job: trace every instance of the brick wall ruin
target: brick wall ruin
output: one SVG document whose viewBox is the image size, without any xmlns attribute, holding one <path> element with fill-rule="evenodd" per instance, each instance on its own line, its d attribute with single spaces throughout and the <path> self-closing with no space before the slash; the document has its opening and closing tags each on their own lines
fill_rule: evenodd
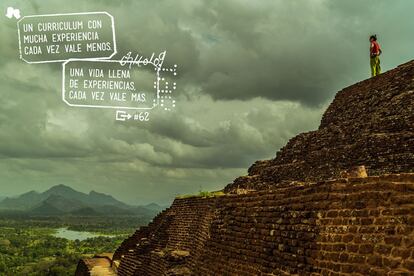
<svg viewBox="0 0 414 276">
<path fill-rule="evenodd" d="M 279 186 L 273 190 L 257 191 L 242 195 L 228 195 L 210 199 L 200 198 L 176 199 L 171 209 L 158 216 L 157 221 L 168 221 L 168 226 L 165 225 L 141 240 L 136 240 L 136 246 L 129 248 L 129 252 L 120 259 L 118 275 L 271 275 L 339 275 L 343 274 L 364 275 L 414 275 L 414 174 L 397 174 L 377 177 L 343 179 L 298 185 Z M 167 254 L 174 252 L 188 252 L 184 258 L 172 258 Z"/>
<path fill-rule="evenodd" d="M 131 237 L 123 242 L 115 254 L 114 260 L 119 260 L 120 264 L 118 270 L 118 275 L 133 275 L 134 272 L 138 275 L 163 275 L 163 273 L 178 273 L 175 271 L 186 271 L 197 263 L 200 254 L 205 242 L 208 238 L 208 230 L 213 214 L 214 198 L 206 199 L 201 201 L 196 198 L 189 198 L 187 199 L 175 200 L 171 207 L 157 216 L 149 227 L 137 232 Z"/>
<path fill-rule="evenodd" d="M 112 268 L 120 275 L 395 275 L 414 275 L 414 60 L 376 77 L 360 82 L 339 92 L 323 116 L 319 129 L 293 137 L 279 152 L 274 159 L 257 162 L 249 168 L 249 174 L 238 178 L 225 188 L 226 195 L 209 198 L 193 197 L 174 200 L 172 206 L 157 216 L 151 224 L 138 230 L 117 249 L 112 260 Z M 341 178 L 341 172 L 357 165 L 366 165 L 370 177 Z M 77 275 L 88 275 L 88 272 L 77 271 Z"/>
<path fill-rule="evenodd" d="M 379 175 L 387 173 L 414 172 L 414 60 L 376 77 L 357 83 L 338 92 L 334 100 L 324 114 L 319 129 L 298 135 L 290 140 L 277 154 L 273 160 L 258 161 L 250 167 L 248 177 L 241 177 L 226 187 L 226 191 L 230 192 L 237 188 L 246 188 L 257 189 L 277 184 L 281 181 L 291 180 L 300 181 L 316 181 L 340 177 L 340 172 L 356 165 L 365 165 L 371 175 Z"/>
</svg>

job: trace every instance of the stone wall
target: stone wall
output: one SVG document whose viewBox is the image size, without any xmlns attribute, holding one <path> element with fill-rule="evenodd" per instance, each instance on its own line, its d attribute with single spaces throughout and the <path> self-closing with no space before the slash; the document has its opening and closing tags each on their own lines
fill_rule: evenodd
<svg viewBox="0 0 414 276">
<path fill-rule="evenodd" d="M 296 275 L 414 275 L 414 174 L 395 174 L 376 177 L 343 179 L 298 185 L 282 185 L 272 190 L 255 191 L 242 195 L 233 194 L 212 199 L 199 198 L 177 199 L 170 210 L 160 215 L 159 221 L 169 221 L 152 234 L 153 239 L 149 238 L 148 243 L 131 248 L 131 252 L 122 258 L 118 275 L 193 275 Z M 131 270 L 131 261 L 140 263 Z"/>
<path fill-rule="evenodd" d="M 133 275 L 134 272 L 138 275 L 162 275 L 168 273 L 174 275 L 191 271 L 198 260 L 205 242 L 208 238 L 208 230 L 213 214 L 213 208 L 216 198 L 209 198 L 201 200 L 197 198 L 176 199 L 171 207 L 155 218 L 148 228 L 143 228 L 142 231 L 138 231 L 128 239 L 124 241 L 114 256 L 114 260 L 120 262 L 118 269 L 118 275 Z"/>
</svg>

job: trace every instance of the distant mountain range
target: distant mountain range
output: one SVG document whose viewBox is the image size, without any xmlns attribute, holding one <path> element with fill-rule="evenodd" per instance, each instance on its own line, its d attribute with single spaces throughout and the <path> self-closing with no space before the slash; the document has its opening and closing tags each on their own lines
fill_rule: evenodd
<svg viewBox="0 0 414 276">
<path fill-rule="evenodd" d="M 154 203 L 142 206 L 131 206 L 120 201 L 109 195 L 92 191 L 88 194 L 77 191 L 68 186 L 60 184 L 52 187 L 46 191 L 41 193 L 34 191 L 27 192 L 16 197 L 9 197 L 5 198 L 0 201 L 0 211 L 18 211 L 26 213 L 30 215 L 39 216 L 58 216 L 62 215 L 85 216 L 154 216 L 164 208 Z"/>
</svg>

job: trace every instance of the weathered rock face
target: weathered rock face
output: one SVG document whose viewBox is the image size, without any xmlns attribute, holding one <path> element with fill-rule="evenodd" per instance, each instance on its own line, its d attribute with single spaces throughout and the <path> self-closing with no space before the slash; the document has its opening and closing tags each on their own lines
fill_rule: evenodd
<svg viewBox="0 0 414 276">
<path fill-rule="evenodd" d="M 281 149 L 273 160 L 259 161 L 249 168 L 249 178 L 242 177 L 226 187 L 226 191 L 230 192 L 238 188 L 247 188 L 258 189 L 276 185 L 281 181 L 316 181 L 340 177 L 340 172 L 356 165 L 366 165 L 369 175 L 379 175 L 387 173 L 414 172 L 414 60 L 381 75 L 361 82 L 344 89 L 339 92 L 323 116 L 321 124 L 318 130 L 300 134 L 290 140 L 286 146 Z"/>
<path fill-rule="evenodd" d="M 414 80 L 414 62 L 410 62 L 377 77 L 356 84 L 341 91 L 325 113 L 318 130 L 298 135 L 279 151 L 275 159 L 256 162 L 249 170 L 249 175 L 238 178 L 226 187 L 227 195 L 211 198 L 195 197 L 175 200 L 172 206 L 157 216 L 150 225 L 137 230 L 135 234 L 123 242 L 114 255 L 112 265 L 119 275 L 414 275 Z M 362 166 L 366 167 L 370 176 L 366 177 Z"/>
</svg>

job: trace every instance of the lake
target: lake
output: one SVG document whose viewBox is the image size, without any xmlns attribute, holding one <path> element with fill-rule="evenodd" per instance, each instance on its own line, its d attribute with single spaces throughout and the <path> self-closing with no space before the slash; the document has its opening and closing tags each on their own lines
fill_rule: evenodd
<svg viewBox="0 0 414 276">
<path fill-rule="evenodd" d="M 80 240 L 84 240 L 89 238 L 100 237 L 98 236 L 113 237 L 115 236 L 111 235 L 107 235 L 95 233 L 81 231 L 77 231 L 69 230 L 66 228 L 59 228 L 55 231 L 57 232 L 51 235 L 55 237 L 64 238 L 70 240 L 76 240 L 76 239 Z"/>
</svg>

